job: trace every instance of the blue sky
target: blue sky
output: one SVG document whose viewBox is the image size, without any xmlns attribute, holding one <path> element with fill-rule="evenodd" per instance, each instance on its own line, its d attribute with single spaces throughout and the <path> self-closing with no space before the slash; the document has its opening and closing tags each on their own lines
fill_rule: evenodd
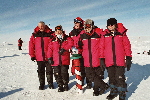
<svg viewBox="0 0 150 100">
<path fill-rule="evenodd" d="M 39 0 L 5 0 L 1 0 L 0 3 L 0 38 L 4 38 L 6 35 L 8 40 L 13 38 L 17 39 L 21 37 L 27 39 L 29 39 L 33 30 L 37 25 L 38 21 L 43 21 L 47 24 L 51 23 L 51 27 L 53 30 L 55 26 L 61 24 L 68 34 L 72 29 L 73 25 L 73 19 L 79 16 L 85 20 L 88 19 L 92 19 L 98 27 L 105 29 L 106 25 L 107 19 L 112 18 L 116 18 L 119 22 L 124 24 L 124 25 L 128 30 L 128 36 L 150 36 L 149 26 L 150 22 L 150 1 L 148 0 Z"/>
</svg>

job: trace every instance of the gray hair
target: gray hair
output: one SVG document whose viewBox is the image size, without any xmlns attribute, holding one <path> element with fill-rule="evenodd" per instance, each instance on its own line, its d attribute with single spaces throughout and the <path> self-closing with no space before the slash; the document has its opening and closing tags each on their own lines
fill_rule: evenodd
<svg viewBox="0 0 150 100">
<path fill-rule="evenodd" d="M 45 25 L 45 22 L 43 21 L 38 22 L 40 23 L 44 25 Z"/>
<path fill-rule="evenodd" d="M 88 19 L 83 23 L 86 24 L 91 24 L 93 26 L 94 25 L 94 21 L 90 19 Z"/>
<path fill-rule="evenodd" d="M 90 19 L 86 19 L 84 23 L 84 30 L 86 30 L 86 25 L 89 24 L 91 25 L 91 31 L 94 27 L 94 21 Z"/>
</svg>

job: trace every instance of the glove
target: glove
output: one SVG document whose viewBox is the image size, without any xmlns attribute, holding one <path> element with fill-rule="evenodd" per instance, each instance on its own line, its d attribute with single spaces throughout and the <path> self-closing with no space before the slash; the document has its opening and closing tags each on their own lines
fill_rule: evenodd
<svg viewBox="0 0 150 100">
<path fill-rule="evenodd" d="M 62 55 L 66 50 L 62 48 L 61 50 L 60 48 L 59 54 Z"/>
<path fill-rule="evenodd" d="M 127 67 L 127 71 L 129 71 L 131 67 L 132 61 L 131 63 L 132 57 L 128 56 L 126 56 L 126 65 L 125 66 Z"/>
<path fill-rule="evenodd" d="M 52 56 L 51 58 L 48 58 L 48 63 L 51 65 L 55 64 L 54 63 Z"/>
<path fill-rule="evenodd" d="M 34 57 L 31 58 L 32 62 L 33 61 L 37 59 Z"/>
<path fill-rule="evenodd" d="M 100 58 L 100 66 L 103 72 L 104 71 L 105 71 L 106 66 L 105 63 L 105 58 Z"/>
</svg>

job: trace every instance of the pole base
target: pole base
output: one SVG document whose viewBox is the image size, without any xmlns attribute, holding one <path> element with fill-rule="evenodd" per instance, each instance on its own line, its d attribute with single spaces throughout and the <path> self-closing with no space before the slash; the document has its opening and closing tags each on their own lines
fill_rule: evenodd
<svg viewBox="0 0 150 100">
<path fill-rule="evenodd" d="M 78 89 L 78 94 L 83 94 L 83 90 Z"/>
</svg>

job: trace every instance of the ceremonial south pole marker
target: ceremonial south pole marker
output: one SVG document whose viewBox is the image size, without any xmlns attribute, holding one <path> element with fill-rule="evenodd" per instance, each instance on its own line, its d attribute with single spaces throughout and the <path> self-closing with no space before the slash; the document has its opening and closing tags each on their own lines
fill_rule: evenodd
<svg viewBox="0 0 150 100">
<path fill-rule="evenodd" d="M 83 93 L 82 84 L 81 70 L 80 67 L 80 62 L 79 58 L 81 58 L 80 54 L 78 54 L 78 48 L 77 50 L 74 46 L 72 49 L 72 55 L 71 59 L 73 59 L 72 64 L 73 62 L 73 66 L 75 66 L 75 70 L 76 80 L 77 83 L 76 84 L 77 90 L 78 88 L 78 93 L 81 94 Z"/>
</svg>

